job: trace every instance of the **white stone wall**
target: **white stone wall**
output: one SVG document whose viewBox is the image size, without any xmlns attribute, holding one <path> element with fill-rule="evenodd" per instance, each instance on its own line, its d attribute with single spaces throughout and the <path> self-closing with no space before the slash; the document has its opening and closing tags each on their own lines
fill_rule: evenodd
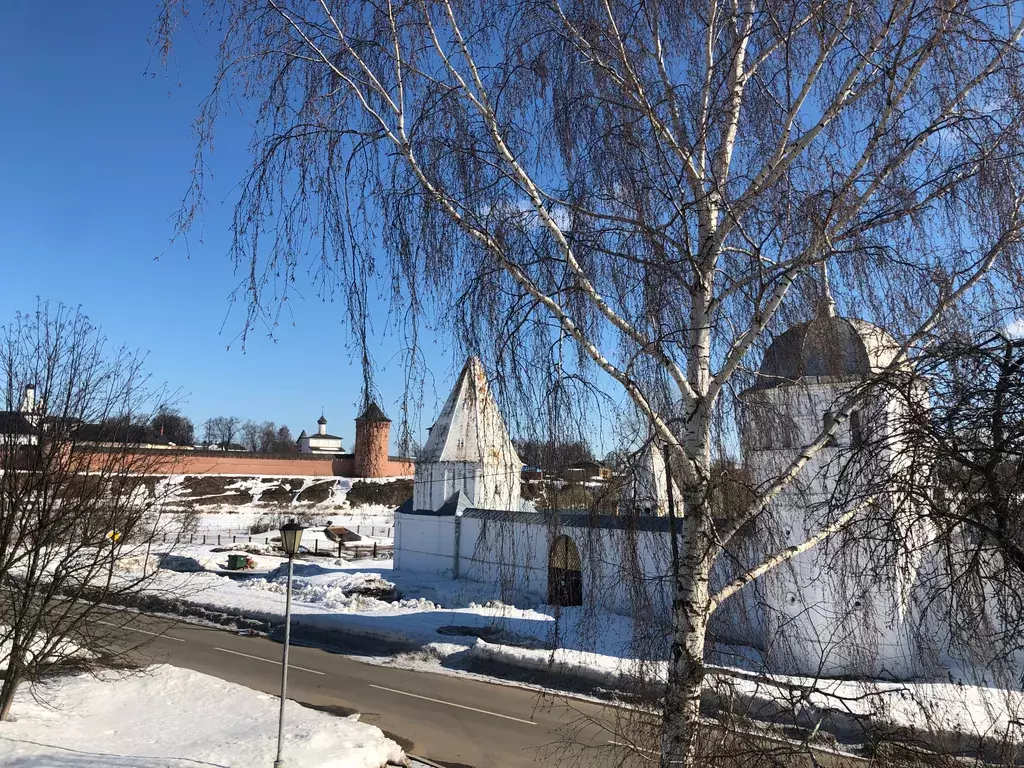
<svg viewBox="0 0 1024 768">
<path fill-rule="evenodd" d="M 467 580 L 495 585 L 496 593 L 506 600 L 546 601 L 548 584 L 548 553 L 555 536 L 567 535 L 578 549 L 581 559 L 585 600 L 598 608 L 627 614 L 638 609 L 649 614 L 650 610 L 668 611 L 668 601 L 665 576 L 669 571 L 670 538 L 663 532 L 609 530 L 567 527 L 557 529 L 542 523 L 506 522 L 479 518 L 396 513 L 395 569 L 452 576 L 454 565 L 455 528 L 459 526 L 459 577 Z M 638 599 L 635 593 L 641 584 L 648 596 Z"/>
<path fill-rule="evenodd" d="M 917 661 L 908 634 L 910 593 L 920 560 L 888 560 L 892 553 L 879 550 L 882 544 L 868 536 L 858 539 L 836 537 L 763 576 L 758 587 L 764 602 L 763 646 L 772 649 L 771 667 L 780 672 L 811 675 L 886 674 L 901 677 L 913 674 Z M 801 544 L 845 510 L 871 496 L 879 510 L 875 519 L 889 518 L 899 528 L 898 464 L 893 461 L 901 446 L 890 445 L 871 458 L 851 464 L 852 422 L 840 426 L 834 446 L 823 448 L 780 495 L 757 525 L 756 544 L 763 553 Z M 782 474 L 802 447 L 817 438 L 823 428 L 824 415 L 834 409 L 850 384 L 827 382 L 759 390 L 754 396 L 767 410 L 748 408 L 744 425 L 744 454 L 754 486 L 764 486 Z M 893 403 L 874 400 L 861 409 L 861 424 L 873 443 L 890 439 L 898 411 Z M 908 521 L 903 536 L 917 535 Z"/>
<path fill-rule="evenodd" d="M 467 462 L 416 462 L 413 500 L 414 510 L 437 511 L 454 494 L 461 489 L 472 501 L 472 506 L 485 509 L 518 510 L 521 505 L 519 467 L 502 464 Z"/>
<path fill-rule="evenodd" d="M 448 517 L 395 513 L 394 532 L 394 568 L 398 570 L 437 574 L 451 574 L 454 562 L 454 516 Z"/>
</svg>

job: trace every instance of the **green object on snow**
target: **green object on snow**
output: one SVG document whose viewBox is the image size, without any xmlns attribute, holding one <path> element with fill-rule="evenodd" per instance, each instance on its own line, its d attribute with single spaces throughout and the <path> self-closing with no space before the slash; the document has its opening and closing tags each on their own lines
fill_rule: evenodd
<svg viewBox="0 0 1024 768">
<path fill-rule="evenodd" d="M 241 570 L 246 568 L 247 560 L 247 555 L 243 554 L 229 554 L 228 559 L 227 566 L 229 570 Z"/>
</svg>

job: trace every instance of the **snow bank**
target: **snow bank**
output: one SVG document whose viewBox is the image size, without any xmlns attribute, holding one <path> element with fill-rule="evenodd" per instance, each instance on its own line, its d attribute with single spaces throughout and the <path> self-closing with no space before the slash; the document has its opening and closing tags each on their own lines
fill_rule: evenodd
<svg viewBox="0 0 1024 768">
<path fill-rule="evenodd" d="M 379 597 L 394 594 L 395 585 L 376 574 L 357 572 L 341 572 L 334 570 L 324 570 L 316 564 L 296 565 L 296 574 L 293 579 L 293 601 L 334 611 L 357 612 L 434 611 L 438 607 L 426 599 L 400 600 L 383 600 Z M 266 579 L 253 579 L 239 583 L 244 588 L 284 595 L 287 587 L 286 565 L 268 574 Z M 311 575 L 299 575 L 304 572 Z"/>
<path fill-rule="evenodd" d="M 590 652 L 560 648 L 552 650 L 524 648 L 490 643 L 478 638 L 470 650 L 471 659 L 499 663 L 561 675 L 567 675 L 612 688 L 619 687 L 627 683 L 641 678 L 641 672 L 645 672 L 644 679 L 651 679 L 651 663 L 647 662 L 645 668 L 640 661 Z M 666 666 L 654 671 L 654 679 L 664 679 Z"/>
<path fill-rule="evenodd" d="M 272 764 L 275 755 L 278 698 L 193 671 L 157 664 L 142 674 L 125 679 L 98 680 L 86 675 L 63 678 L 47 690 L 50 707 L 36 702 L 26 686 L 18 694 L 12 711 L 17 720 L 0 724 L 0 763 L 25 768 L 51 768 L 56 765 L 101 765 L 113 768 L 190 768 L 200 764 L 236 768 Z M 288 702 L 286 706 L 285 757 L 293 765 L 327 768 L 380 768 L 388 763 L 406 764 L 402 749 L 374 726 L 358 722 L 356 718 L 338 718 Z"/>
<path fill-rule="evenodd" d="M 979 738 L 1019 743 L 1024 734 L 1024 692 L 952 683 L 861 681 L 804 678 L 795 676 L 754 674 L 743 669 L 707 666 L 706 691 L 721 705 L 728 703 L 730 709 L 772 720 L 776 717 L 808 725 L 825 721 L 833 728 L 858 736 L 872 723 L 946 739 L 951 747 L 973 746 Z M 654 684 L 667 680 L 667 662 L 646 662 L 569 649 L 543 650 L 498 645 L 478 639 L 469 651 L 472 659 L 573 677 L 611 688 L 623 688 L 641 680 Z"/>
<path fill-rule="evenodd" d="M 883 723 L 887 726 L 940 735 L 952 734 L 969 738 L 1002 738 L 1013 731 L 1011 742 L 1019 742 L 1024 711 L 1024 693 L 997 688 L 949 683 L 862 681 L 816 679 L 779 675 L 756 675 L 736 669 L 716 669 L 708 678 L 708 686 L 724 697 L 740 698 L 752 703 L 754 708 L 775 702 L 794 702 L 796 718 L 813 722 L 819 720 L 824 712 L 842 721 Z"/>
</svg>

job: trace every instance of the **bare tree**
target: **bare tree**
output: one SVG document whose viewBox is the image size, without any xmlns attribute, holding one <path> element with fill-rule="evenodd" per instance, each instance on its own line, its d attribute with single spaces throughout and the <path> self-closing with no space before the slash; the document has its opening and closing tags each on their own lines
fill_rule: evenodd
<svg viewBox="0 0 1024 768">
<path fill-rule="evenodd" d="M 551 470 L 560 470 L 579 462 L 594 461 L 593 451 L 585 441 L 577 441 L 557 444 L 545 441 L 531 439 L 515 441 L 515 446 L 519 456 L 525 464 Z"/>
<path fill-rule="evenodd" d="M 928 380 L 932 399 L 926 404 L 907 385 L 896 393 L 906 407 L 903 429 L 910 438 L 906 467 L 928 467 L 930 483 L 907 482 L 915 513 L 926 520 L 931 530 L 930 543 L 940 565 L 923 585 L 922 603 L 930 615 L 927 629 L 948 638 L 949 647 L 942 649 L 973 667 L 982 669 L 1011 688 L 1023 672 L 1014 657 L 1024 649 L 1020 639 L 1024 633 L 1024 539 L 1021 526 L 1024 510 L 1024 340 L 1012 338 L 1001 330 L 978 337 L 959 333 L 937 344 L 918 361 L 919 373 Z"/>
<path fill-rule="evenodd" d="M 242 435 L 243 423 L 239 417 L 229 416 L 221 416 L 208 419 L 204 425 L 204 442 L 208 445 L 214 445 L 225 449 L 237 444 Z"/>
<path fill-rule="evenodd" d="M 162 408 L 155 414 L 150 422 L 150 426 L 154 432 L 180 446 L 192 446 L 195 441 L 195 434 L 193 422 L 174 408 Z"/>
<path fill-rule="evenodd" d="M 273 449 L 274 452 L 284 453 L 291 452 L 296 450 L 296 443 L 287 425 L 283 425 L 278 429 L 274 438 Z"/>
<path fill-rule="evenodd" d="M 256 422 L 249 420 L 242 425 L 241 432 L 245 447 L 250 451 L 264 453 L 274 450 L 278 435 L 275 424 L 269 421 L 263 422 Z"/>
<path fill-rule="evenodd" d="M 14 695 L 21 683 L 38 681 L 56 667 L 124 664 L 132 646 L 119 626 L 132 620 L 130 616 L 111 618 L 101 611 L 103 602 L 124 602 L 150 584 L 157 569 L 149 565 L 149 550 L 155 535 L 163 535 L 168 520 L 160 515 L 159 502 L 145 485 L 154 468 L 152 455 L 139 450 L 137 422 L 145 423 L 157 400 L 143 368 L 142 358 L 125 349 L 113 348 L 85 316 L 73 308 L 40 306 L 35 313 L 20 314 L 0 331 L 0 372 L 4 427 L 0 439 L 0 663 L 5 670 L 0 696 L 0 720 L 9 719 Z M 103 448 L 79 435 L 87 425 L 101 425 Z"/>
<path fill-rule="evenodd" d="M 1022 12 L 1011 0 L 784 2 L 636 3 L 616 0 L 474 3 L 430 2 L 355 4 L 313 0 L 275 0 L 266 6 L 231 0 L 205 4 L 215 31 L 224 35 L 216 87 L 196 124 L 201 151 L 210 145 L 219 114 L 233 96 L 260 105 L 252 142 L 253 163 L 235 212 L 233 257 L 248 276 L 249 324 L 272 320 L 311 256 L 344 288 L 345 306 L 367 362 L 367 296 L 380 252 L 386 256 L 397 316 L 409 318 L 411 338 L 427 310 L 490 364 L 507 405 L 547 405 L 561 422 L 574 409 L 562 386 L 581 381 L 624 395 L 681 473 L 680 514 L 672 531 L 670 643 L 658 751 L 663 766 L 696 765 L 708 621 L 725 601 L 806 551 L 821 546 L 876 508 L 869 504 L 829 508 L 805 540 L 772 552 L 713 594 L 710 575 L 739 531 L 759 521 L 846 424 L 864 395 L 857 387 L 833 405 L 825 424 L 753 497 L 746 509 L 723 522 L 713 515 L 712 468 L 734 437 L 732 393 L 746 385 L 766 339 L 785 326 L 837 308 L 870 319 L 898 336 L 898 354 L 868 378 L 886 377 L 918 353 L 925 338 L 953 310 L 967 323 L 1016 303 L 1021 262 Z M 179 223 L 187 229 L 200 205 L 206 157 L 203 151 Z M 165 47 L 188 0 L 168 0 L 157 31 Z M 558 387 L 534 386 L 540 376 L 553 376 Z"/>
</svg>

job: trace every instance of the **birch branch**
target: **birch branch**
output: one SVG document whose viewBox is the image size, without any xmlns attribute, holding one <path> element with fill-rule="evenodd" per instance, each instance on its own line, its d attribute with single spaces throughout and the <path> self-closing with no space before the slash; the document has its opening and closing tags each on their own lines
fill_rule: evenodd
<svg viewBox="0 0 1024 768">
<path fill-rule="evenodd" d="M 862 511 L 875 501 L 871 498 L 842 514 L 832 523 L 801 543 L 786 548 L 764 559 L 758 564 L 724 586 L 710 598 L 708 616 L 712 613 L 727 599 L 749 584 L 780 565 L 814 548 L 845 527 Z"/>
<path fill-rule="evenodd" d="M 944 300 L 939 301 L 924 323 L 902 344 L 890 363 L 879 371 L 868 374 L 865 378 L 865 383 L 877 380 L 906 365 L 908 351 L 931 331 L 949 308 L 956 303 L 988 273 L 998 256 L 1013 242 L 1018 240 L 1020 235 L 1020 213 L 1021 199 L 1019 195 L 1016 201 L 1016 225 L 1007 229 L 979 262 L 973 274 Z M 817 439 L 805 446 L 787 468 L 759 497 L 748 512 L 719 534 L 719 545 L 725 546 L 738 529 L 745 523 L 759 515 L 799 474 L 806 465 L 831 439 L 864 397 L 863 388 L 859 388 L 848 396 L 829 426 L 823 430 Z"/>
<path fill-rule="evenodd" d="M 486 90 L 475 61 L 457 23 L 450 3 L 446 1 L 445 6 L 449 22 L 463 58 L 467 65 L 478 95 L 470 97 L 483 118 L 497 150 L 527 194 L 534 209 L 541 221 L 554 238 L 580 288 L 606 319 L 660 363 L 674 380 L 684 401 L 690 404 L 696 400 L 696 394 L 680 368 L 665 352 L 661 344 L 650 340 L 633 325 L 614 310 L 595 287 L 578 261 L 563 231 L 546 207 L 542 194 L 532 177 L 517 160 L 505 141 L 493 109 L 486 95 Z M 465 90 L 470 91 L 464 80 L 448 63 L 450 68 Z M 442 55 L 439 42 L 431 31 L 435 46 Z"/>
</svg>

